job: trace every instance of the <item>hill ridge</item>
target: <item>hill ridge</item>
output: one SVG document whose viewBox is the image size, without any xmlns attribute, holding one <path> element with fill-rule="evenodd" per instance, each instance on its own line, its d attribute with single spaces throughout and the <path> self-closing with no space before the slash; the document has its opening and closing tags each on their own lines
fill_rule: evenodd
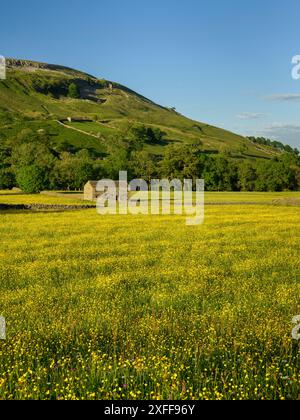
<svg viewBox="0 0 300 420">
<path fill-rule="evenodd" d="M 209 152 L 220 152 L 238 158 L 270 158 L 270 150 L 272 154 L 279 153 L 268 147 L 259 148 L 246 138 L 224 129 L 190 119 L 178 113 L 173 109 L 164 107 L 156 103 L 125 86 L 118 83 L 96 77 L 84 72 L 69 67 L 56 64 L 51 64 L 25 59 L 7 58 L 7 80 L 0 82 L 0 130 L 5 137 L 16 134 L 21 127 L 32 128 L 43 128 L 48 127 L 58 143 L 62 143 L 64 136 L 69 141 L 80 148 L 90 147 L 92 138 L 82 134 L 81 138 L 72 136 L 67 128 L 56 128 L 56 120 L 64 120 L 70 117 L 84 117 L 96 121 L 105 122 L 101 125 L 89 123 L 81 127 L 79 122 L 74 127 L 95 136 L 92 147 L 103 151 L 103 140 L 96 144 L 98 133 L 100 140 L 124 131 L 128 125 L 137 123 L 157 128 L 165 131 L 165 143 L 145 147 L 149 149 L 154 153 L 160 155 L 164 155 L 164 146 L 173 143 L 179 143 L 194 144 L 202 141 L 203 148 Z M 68 97 L 68 87 L 72 83 L 76 83 L 81 96 L 77 99 Z"/>
</svg>

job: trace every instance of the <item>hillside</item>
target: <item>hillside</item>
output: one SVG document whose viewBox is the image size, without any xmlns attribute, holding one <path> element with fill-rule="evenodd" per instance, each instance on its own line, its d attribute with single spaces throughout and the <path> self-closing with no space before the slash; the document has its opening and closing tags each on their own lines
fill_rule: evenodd
<svg viewBox="0 0 300 420">
<path fill-rule="evenodd" d="M 157 127 L 166 133 L 165 141 L 160 144 L 144 146 L 157 155 L 163 155 L 165 146 L 174 142 L 183 142 L 191 145 L 201 141 L 205 150 L 212 153 L 222 152 L 233 157 L 242 158 L 268 158 L 278 153 L 275 149 L 265 146 L 255 144 L 248 139 L 224 130 L 186 118 L 175 111 L 159 105 L 120 84 L 97 78 L 82 72 L 61 66 L 39 63 L 26 60 L 8 59 L 7 80 L 0 82 L 0 139 L 13 137 L 24 128 L 31 128 L 35 130 L 47 129 L 56 143 L 68 142 L 78 148 L 83 148 L 94 150 L 99 153 L 104 153 L 106 149 L 106 139 L 118 133 L 122 133 L 129 124 L 138 122 L 153 127 Z M 71 83 L 75 83 L 80 94 L 78 100 L 68 97 L 68 88 Z M 82 118 L 91 121 L 67 122 L 70 117 L 76 119 Z"/>
</svg>

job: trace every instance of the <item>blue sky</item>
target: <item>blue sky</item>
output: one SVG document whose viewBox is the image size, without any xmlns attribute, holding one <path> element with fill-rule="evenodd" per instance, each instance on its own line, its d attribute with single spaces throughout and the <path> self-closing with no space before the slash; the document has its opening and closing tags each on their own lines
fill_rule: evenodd
<svg viewBox="0 0 300 420">
<path fill-rule="evenodd" d="M 196 0 L 77 0 L 69 1 L 14 0 L 1 3 L 0 54 L 10 57 L 24 58 L 65 65 L 83 70 L 94 75 L 119 82 L 165 106 L 175 106 L 178 111 L 192 118 L 247 135 L 262 135 L 284 141 L 300 148 L 300 80 L 296 81 L 291 77 L 292 57 L 300 54 L 300 4 L 299 0 L 212 0 L 208 1 Z"/>
</svg>

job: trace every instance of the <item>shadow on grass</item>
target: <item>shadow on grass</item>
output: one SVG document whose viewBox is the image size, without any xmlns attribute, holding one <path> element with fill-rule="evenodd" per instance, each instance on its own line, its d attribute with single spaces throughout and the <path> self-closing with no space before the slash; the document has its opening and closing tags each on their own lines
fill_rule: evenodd
<svg viewBox="0 0 300 420">
<path fill-rule="evenodd" d="M 25 196 L 29 194 L 21 193 L 11 193 L 7 192 L 9 193 L 0 193 L 0 196 L 6 196 L 10 197 L 15 196 Z"/>
<path fill-rule="evenodd" d="M 60 205 L 38 204 L 4 204 L 0 203 L 0 214 L 6 213 L 17 212 L 15 213 L 22 212 L 35 212 L 33 213 L 42 212 L 61 212 L 72 211 L 87 210 L 96 208 L 96 206 L 88 205 Z"/>
<path fill-rule="evenodd" d="M 15 209 L 1 210 L 0 208 L 0 216 L 3 215 L 7 215 L 28 214 L 51 214 L 70 213 L 79 211 L 90 210 L 92 209 L 85 209 L 81 208 L 79 209 L 50 209 L 46 210 L 32 209 Z"/>
</svg>

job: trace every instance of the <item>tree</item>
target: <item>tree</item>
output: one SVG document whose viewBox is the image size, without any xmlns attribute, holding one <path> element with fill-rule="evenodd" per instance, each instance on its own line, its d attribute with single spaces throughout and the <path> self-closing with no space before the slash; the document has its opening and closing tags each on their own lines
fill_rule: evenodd
<svg viewBox="0 0 300 420">
<path fill-rule="evenodd" d="M 253 137 L 248 137 L 249 140 L 254 143 L 266 146 L 272 147 L 278 150 L 279 151 L 284 152 L 298 156 L 299 154 L 299 150 L 295 148 L 294 150 L 290 145 L 286 145 L 281 142 L 277 141 L 273 141 L 269 139 L 262 137 L 257 138 Z"/>
<path fill-rule="evenodd" d="M 131 174 L 131 168 L 130 163 L 131 155 L 125 147 L 121 147 L 118 149 L 114 149 L 106 159 L 104 160 L 103 167 L 105 173 L 110 179 L 117 180 L 119 177 L 119 171 L 127 171 Z"/>
<path fill-rule="evenodd" d="M 50 175 L 56 160 L 56 159 L 51 150 L 45 143 L 41 143 L 37 142 L 24 143 L 13 148 L 10 160 L 12 166 L 11 167 L 16 175 L 21 168 L 26 167 L 34 166 L 40 169 L 40 170 L 44 175 L 44 188 L 50 188 Z"/>
<path fill-rule="evenodd" d="M 80 150 L 75 146 L 68 142 L 70 141 L 66 140 L 63 140 L 60 144 L 55 147 L 56 151 L 60 154 L 64 152 L 68 152 L 69 153 L 74 154 Z"/>
<path fill-rule="evenodd" d="M 111 179 L 118 179 L 120 171 L 127 171 L 129 176 L 132 177 L 134 173 L 131 162 L 132 156 L 137 152 L 142 150 L 143 146 L 141 140 L 131 135 L 127 131 L 126 135 L 118 135 L 108 138 L 108 154 L 107 158 L 103 161 L 103 169 L 106 175 Z"/>
<path fill-rule="evenodd" d="M 257 165 L 257 179 L 255 185 L 255 190 L 263 192 L 278 192 L 282 191 L 286 189 L 287 181 L 283 163 L 275 159 L 270 161 L 259 162 Z"/>
<path fill-rule="evenodd" d="M 15 185 L 15 177 L 13 173 L 10 168 L 8 168 L 2 169 L 4 168 L 0 169 L 0 190 L 12 189 Z"/>
<path fill-rule="evenodd" d="M 251 163 L 246 161 L 239 165 L 238 170 L 238 188 L 243 191 L 250 192 L 255 191 L 255 184 L 257 177 L 256 171 L 255 169 Z"/>
<path fill-rule="evenodd" d="M 5 145 L 1 145 L 0 148 L 0 189 L 10 189 L 14 187 L 15 185 L 15 177 L 11 168 L 9 159 L 10 157 L 10 148 Z"/>
<path fill-rule="evenodd" d="M 87 150 L 81 150 L 76 154 L 74 159 L 76 168 L 74 180 L 74 186 L 76 190 L 81 189 L 83 189 L 84 185 L 91 179 L 93 178 L 93 164 L 90 158 L 89 153 Z"/>
<path fill-rule="evenodd" d="M 160 162 L 161 176 L 171 179 L 194 179 L 199 177 L 201 167 L 199 158 L 200 146 L 195 147 L 191 145 L 190 146 L 182 144 L 177 144 L 167 147 L 163 160 Z"/>
<path fill-rule="evenodd" d="M 157 171 L 155 163 L 155 156 L 147 151 L 142 150 L 144 151 L 138 151 L 133 153 L 131 160 L 131 166 L 135 177 L 143 179 L 149 182 L 151 181 L 151 179 L 157 175 Z"/>
<path fill-rule="evenodd" d="M 206 189 L 210 191 L 234 191 L 238 190 L 238 178 L 237 167 L 235 163 L 231 160 L 221 155 L 217 155 L 219 156 L 208 158 L 203 174 L 203 178 L 205 179 Z"/>
<path fill-rule="evenodd" d="M 53 166 L 53 162 L 55 158 L 50 149 L 46 146 L 42 144 L 36 143 L 25 143 L 13 149 L 11 157 L 11 164 L 16 167 L 29 166 L 34 164 L 42 168 L 49 169 Z"/>
<path fill-rule="evenodd" d="M 141 143 L 142 145 L 149 144 L 160 144 L 163 140 L 165 133 L 158 128 L 157 127 L 151 128 L 153 127 L 147 127 L 144 125 L 136 124 L 138 125 L 134 125 L 129 128 L 129 135 L 133 137 L 136 141 Z"/>
<path fill-rule="evenodd" d="M 68 96 L 71 98 L 76 99 L 80 98 L 80 93 L 78 88 L 76 84 L 74 82 L 70 84 L 68 90 Z"/>
<path fill-rule="evenodd" d="M 40 168 L 35 165 L 30 165 L 32 166 L 27 166 L 20 168 L 17 172 L 16 180 L 18 185 L 22 190 L 23 192 L 31 194 L 33 193 L 37 193 L 41 192 L 44 188 L 45 182 L 45 174 Z"/>
<path fill-rule="evenodd" d="M 86 182 L 93 177 L 94 170 L 93 163 L 90 158 L 88 151 L 83 150 L 73 155 L 67 152 L 63 152 L 60 156 L 60 159 L 56 163 L 52 172 L 51 182 L 53 186 L 56 186 L 56 188 L 63 189 L 72 190 L 70 189 L 78 190 L 82 189 Z"/>
</svg>

